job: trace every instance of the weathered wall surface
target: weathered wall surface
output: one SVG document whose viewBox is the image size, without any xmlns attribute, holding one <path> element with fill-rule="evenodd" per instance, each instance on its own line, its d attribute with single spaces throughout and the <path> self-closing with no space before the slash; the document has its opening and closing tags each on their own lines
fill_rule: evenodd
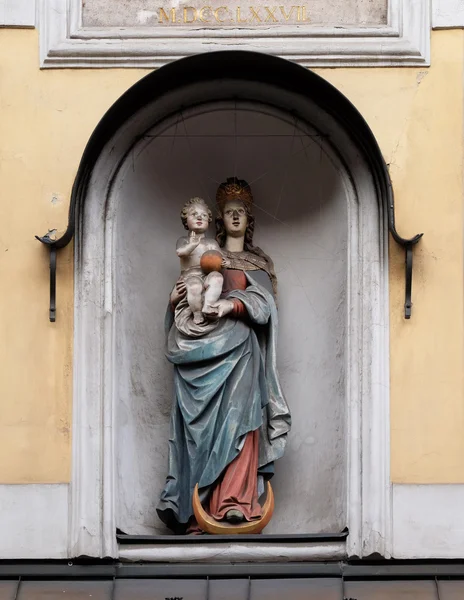
<svg viewBox="0 0 464 600">
<path fill-rule="evenodd" d="M 69 195 L 78 163 L 88 137 L 105 111 L 131 85 L 146 73 L 139 70 L 75 70 L 39 71 L 37 31 L 0 30 L 0 178 L 1 200 L 0 269 L 3 284 L 0 299 L 0 397 L 3 405 L 0 414 L 0 483 L 67 482 L 70 476 L 71 438 L 73 294 L 72 247 L 58 254 L 58 311 L 56 324 L 48 323 L 48 256 L 34 236 L 57 226 L 60 234 L 66 226 Z M 464 35 L 462 31 L 432 32 L 432 66 L 428 69 L 340 69 L 318 70 L 357 106 L 375 133 L 390 169 L 396 194 L 398 230 L 405 236 L 426 232 L 415 254 L 414 304 L 412 321 L 403 321 L 404 283 L 404 256 L 392 242 L 391 248 L 390 287 L 391 301 L 391 383 L 392 481 L 406 483 L 443 483 L 464 482 L 464 458 L 462 225 L 463 89 Z"/>
</svg>

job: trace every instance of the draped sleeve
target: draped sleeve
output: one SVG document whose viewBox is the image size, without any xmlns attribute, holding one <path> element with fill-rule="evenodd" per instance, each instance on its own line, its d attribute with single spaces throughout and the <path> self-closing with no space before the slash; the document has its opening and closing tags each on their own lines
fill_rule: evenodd
<svg viewBox="0 0 464 600">
<path fill-rule="evenodd" d="M 248 284 L 248 282 L 245 274 L 242 270 L 234 269 L 225 269 L 223 272 L 223 289 L 221 297 L 224 298 L 228 296 L 233 290 L 245 290 Z M 238 298 L 231 298 L 234 305 L 234 310 L 229 314 L 233 318 L 245 320 L 249 317 L 244 303 Z"/>
</svg>

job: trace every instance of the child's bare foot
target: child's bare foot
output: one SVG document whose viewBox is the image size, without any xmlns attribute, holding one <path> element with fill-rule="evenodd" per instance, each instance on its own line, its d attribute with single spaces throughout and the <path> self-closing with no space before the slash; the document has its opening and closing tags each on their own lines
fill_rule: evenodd
<svg viewBox="0 0 464 600">
<path fill-rule="evenodd" d="M 193 320 L 196 325 L 199 325 L 203 323 L 205 319 L 201 311 L 197 311 L 193 313 Z"/>
</svg>

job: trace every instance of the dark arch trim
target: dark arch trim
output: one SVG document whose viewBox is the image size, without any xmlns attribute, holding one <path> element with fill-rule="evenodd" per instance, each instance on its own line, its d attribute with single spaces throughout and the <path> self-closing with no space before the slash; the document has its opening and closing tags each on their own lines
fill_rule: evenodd
<svg viewBox="0 0 464 600">
<path fill-rule="evenodd" d="M 387 208 L 389 230 L 394 240 L 405 249 L 406 266 L 405 307 L 405 318 L 409 319 L 411 315 L 412 265 L 412 248 L 422 237 L 422 233 L 410 238 L 401 238 L 396 229 L 393 190 L 387 167 L 375 137 L 361 114 L 345 96 L 325 80 L 311 71 L 283 59 L 259 53 L 239 51 L 229 51 L 197 55 L 176 61 L 149 74 L 135 84 L 116 101 L 103 117 L 90 137 L 83 154 L 72 189 L 67 229 L 61 237 L 55 240 L 47 234 L 35 237 L 50 248 L 50 321 L 54 322 L 56 318 L 56 252 L 67 245 L 74 236 L 76 219 L 82 209 L 92 171 L 104 147 L 121 125 L 143 106 L 162 96 L 179 88 L 200 82 L 207 82 L 214 86 L 215 82 L 227 79 L 258 82 L 269 84 L 311 99 L 333 117 L 350 136 L 369 166 L 380 198 Z"/>
</svg>

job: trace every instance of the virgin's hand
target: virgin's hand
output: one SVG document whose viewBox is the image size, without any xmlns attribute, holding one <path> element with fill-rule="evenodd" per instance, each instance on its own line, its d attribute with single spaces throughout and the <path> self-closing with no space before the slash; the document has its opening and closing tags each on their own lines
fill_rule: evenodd
<svg viewBox="0 0 464 600">
<path fill-rule="evenodd" d="M 211 308 L 215 309 L 215 315 L 218 319 L 230 313 L 234 310 L 234 304 L 232 300 L 222 299 L 215 303 L 211 304 Z"/>
<path fill-rule="evenodd" d="M 187 292 L 186 284 L 182 281 L 178 281 L 173 289 L 171 293 L 170 298 L 171 303 L 175 306 L 184 298 Z"/>
</svg>

